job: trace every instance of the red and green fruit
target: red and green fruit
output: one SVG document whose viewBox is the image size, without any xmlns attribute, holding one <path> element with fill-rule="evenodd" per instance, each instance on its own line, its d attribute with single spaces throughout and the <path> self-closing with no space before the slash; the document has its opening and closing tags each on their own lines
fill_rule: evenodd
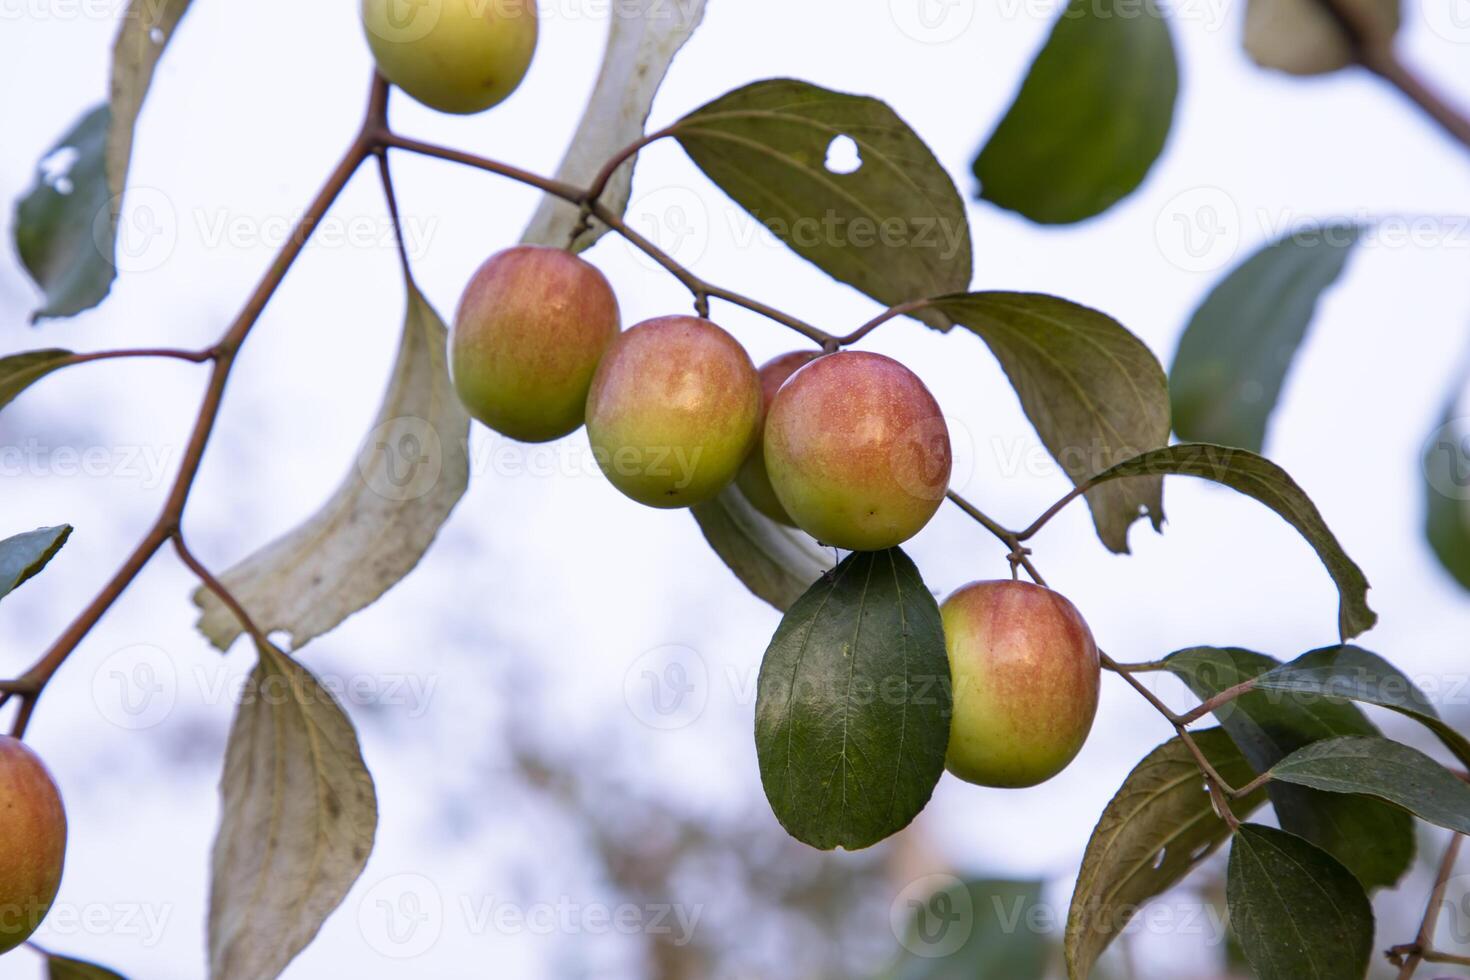
<svg viewBox="0 0 1470 980">
<path fill-rule="evenodd" d="M 63 868 L 66 839 L 66 817 L 57 787 L 40 759 L 20 740 L 0 735 L 0 954 L 15 948 L 27 940 L 43 921 L 58 891 Z"/>
<path fill-rule="evenodd" d="M 732 480 L 757 438 L 761 403 L 760 380 L 748 355 L 735 339 L 710 321 L 692 316 L 669 316 L 641 322 L 617 337 L 609 347 L 593 379 L 586 405 L 586 424 L 595 460 L 613 485 L 633 500 L 659 508 L 687 507 L 713 498 Z"/>
<path fill-rule="evenodd" d="M 544 442 L 564 436 L 582 425 L 590 382 L 605 351 L 620 330 L 620 313 L 612 288 L 598 269 L 564 250 L 534 246 L 516 246 L 493 255 L 474 273 L 459 303 L 450 338 L 450 367 L 457 394 L 471 415 L 502 434 L 524 442 Z"/>
<path fill-rule="evenodd" d="M 764 461 L 776 498 L 795 524 L 825 544 L 851 550 L 883 550 L 911 538 L 931 519 L 946 494 L 953 461 L 948 433 L 938 402 L 915 374 L 894 359 L 872 353 L 845 351 L 817 358 L 791 375 L 772 401 L 764 429 Z"/>
<path fill-rule="evenodd" d="M 946 767 L 960 779 L 985 786 L 1019 788 L 1043 783 L 1064 769 L 1080 751 L 1090 731 L 1096 713 L 1100 680 L 1100 656 L 1089 628 L 1073 604 L 1058 593 L 1027 582 L 1006 580 L 969 583 L 944 601 L 941 611 L 953 687 L 953 711 Z"/>
<path fill-rule="evenodd" d="M 763 515 L 785 525 L 795 527 L 795 523 L 777 498 L 771 485 L 765 462 L 763 439 L 758 437 L 756 444 L 737 475 L 736 482 L 743 495 Z M 778 390 L 793 373 L 820 355 L 814 351 L 798 351 L 781 355 L 768 362 L 758 370 L 762 391 L 762 406 L 759 429 L 763 430 L 766 416 Z"/>
<path fill-rule="evenodd" d="M 361 20 L 380 75 L 419 101 L 443 112 L 465 114 L 486 110 L 504 100 L 519 86 L 529 67 L 537 44 L 538 24 L 535 0 L 361 0 Z"/>
</svg>

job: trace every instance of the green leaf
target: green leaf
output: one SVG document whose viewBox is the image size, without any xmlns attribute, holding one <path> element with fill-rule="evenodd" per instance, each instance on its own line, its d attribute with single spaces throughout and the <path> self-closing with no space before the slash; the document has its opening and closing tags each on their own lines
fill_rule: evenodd
<svg viewBox="0 0 1470 980">
<path fill-rule="evenodd" d="M 1312 743 L 1292 753 L 1270 769 L 1273 779 L 1334 793 L 1369 795 L 1397 805 L 1423 819 L 1462 834 L 1470 834 L 1470 786 L 1434 760 L 1412 747 L 1382 737 L 1345 737 Z"/>
<path fill-rule="evenodd" d="M 1100 214 L 1137 188 L 1161 153 L 1170 129 L 1178 87 L 1177 64 L 1168 22 L 1152 0 L 1137 5 L 1123 0 L 1071 0 L 1031 67 L 1016 98 L 974 163 L 982 198 L 1042 224 L 1072 223 Z"/>
<path fill-rule="evenodd" d="M 372 779 L 363 761 L 354 727 L 330 692 L 307 670 L 272 646 L 258 642 L 259 661 L 244 688 L 229 738 L 221 783 L 222 821 L 214 846 L 208 929 L 211 980 L 260 980 L 277 977 L 314 936 L 362 872 L 372 848 L 377 822 L 377 804 Z"/>
<path fill-rule="evenodd" d="M 686 0 L 670 5 L 658 0 L 642 0 L 619 7 L 618 15 L 610 18 L 602 65 L 578 127 L 554 177 L 576 186 L 587 186 L 610 157 L 642 136 L 652 103 L 674 58 L 702 21 L 707 0 Z M 580 224 L 581 208 L 557 197 L 544 195 L 523 237 L 525 243 L 563 247 Z M 627 211 L 636 156 L 615 172 L 597 200 L 618 215 Z M 609 228 L 595 219 L 574 241 L 577 252 L 591 247 Z"/>
<path fill-rule="evenodd" d="M 784 613 L 831 567 L 831 553 L 804 532 L 774 522 L 757 511 L 733 484 L 713 500 L 692 507 L 692 513 L 709 544 L 731 570 L 754 594 Z"/>
<path fill-rule="evenodd" d="M 377 417 L 341 487 L 310 519 L 219 576 L 263 631 L 289 631 L 295 650 L 380 598 L 417 565 L 467 488 L 469 418 L 452 389 L 446 358 L 447 329 L 411 281 L 400 351 Z M 227 649 L 243 629 L 214 593 L 202 587 L 193 596 L 202 613 L 197 627 L 220 649 Z"/>
<path fill-rule="evenodd" d="M 1089 488 L 1111 480 L 1144 476 L 1185 475 L 1221 483 L 1258 500 L 1287 521 L 1313 546 L 1336 584 L 1340 595 L 1339 632 L 1344 641 L 1365 632 L 1377 622 L 1377 615 L 1368 607 L 1366 597 L 1369 585 L 1362 571 L 1347 555 L 1308 496 L 1281 467 L 1249 451 L 1207 444 L 1185 443 L 1147 452 L 1117 465 L 1085 482 Z"/>
<path fill-rule="evenodd" d="M 1283 829 L 1313 842 L 1347 866 L 1369 888 L 1394 885 L 1411 866 L 1415 849 L 1414 824 L 1403 811 L 1375 800 L 1324 793 L 1302 787 L 1273 782 L 1267 789 Z M 1284 698 L 1275 692 L 1251 691 L 1220 707 L 1214 713 L 1256 771 L 1265 772 L 1290 753 L 1313 742 L 1347 735 L 1376 735 L 1379 731 L 1354 704 L 1322 698 Z M 1279 666 L 1272 658 L 1245 650 L 1202 647 L 1174 653 L 1165 663 L 1202 700 Z M 1327 653 L 1310 654 L 1293 662 L 1297 668 L 1311 669 L 1318 659 L 1328 660 Z"/>
<path fill-rule="evenodd" d="M 46 297 L 31 319 L 71 316 L 97 305 L 107 296 L 116 273 L 117 220 L 129 167 L 135 125 L 157 63 L 189 5 L 189 0 L 130 0 L 114 43 L 109 101 L 88 111 L 71 131 L 46 155 L 50 159 L 64 149 L 71 158 L 63 176 L 38 169 L 35 186 L 17 205 L 15 228 L 17 247 L 24 264 Z"/>
<path fill-rule="evenodd" d="M 998 358 L 1045 445 L 1076 485 L 1099 471 L 1148 450 L 1167 445 L 1170 430 L 1169 399 L 1165 374 L 1149 348 L 1113 319 L 1099 312 L 1053 296 L 1008 292 L 986 292 L 939 298 L 933 305 L 980 336 Z M 1121 484 L 1100 485 L 1086 493 L 1101 540 L 1113 552 L 1128 552 L 1128 527 L 1145 511 L 1157 530 L 1163 521 L 1162 475 Z"/>
<path fill-rule="evenodd" d="M 111 194 L 104 169 L 110 113 L 105 103 L 90 110 L 42 157 L 43 166 L 37 166 L 34 185 L 17 204 L 13 223 L 18 257 L 44 294 L 43 304 L 32 314 L 32 322 L 43 318 L 71 316 L 97 305 L 107 296 L 116 273 L 114 262 L 114 237 L 111 227 Z"/>
<path fill-rule="evenodd" d="M 1173 887 L 1217 848 L 1230 834 L 1229 827 L 1215 812 L 1199 766 L 1183 741 L 1176 737 L 1155 749 L 1133 769 L 1104 811 L 1088 843 L 1069 910 L 1064 944 L 1069 978 L 1086 980 L 1099 956 L 1149 900 Z M 1225 780 L 1235 787 L 1246 784 L 1257 775 L 1226 732 L 1218 728 L 1192 733 L 1198 747 Z M 1238 816 L 1243 817 L 1266 802 L 1265 789 L 1233 802 Z"/>
<path fill-rule="evenodd" d="M 1315 651 L 1260 676 L 1256 686 L 1262 690 L 1346 699 L 1385 707 L 1408 716 L 1430 728 L 1464 765 L 1470 768 L 1470 740 L 1440 718 L 1434 705 L 1412 680 L 1380 656 L 1355 646 L 1347 645 Z"/>
<path fill-rule="evenodd" d="M 791 836 L 820 849 L 867 847 L 905 827 L 924 807 L 944 770 L 951 706 L 949 667 L 937 603 L 906 554 L 896 548 L 881 552 L 855 552 L 809 589 L 784 617 L 764 657 L 758 681 L 755 734 L 762 784 L 777 818 Z"/>
<path fill-rule="evenodd" d="M 126 980 L 121 974 L 94 963 L 50 953 L 46 953 L 48 980 Z"/>
<path fill-rule="evenodd" d="M 902 950 L 897 961 L 881 975 L 884 980 L 1043 980 L 1050 951 L 1047 933 L 1032 924 L 1050 910 L 1042 903 L 1043 882 L 990 879 L 959 880 L 947 875 L 931 875 L 933 881 L 944 886 L 927 895 L 910 896 L 907 888 L 900 898 L 910 915 L 901 939 Z"/>
<path fill-rule="evenodd" d="M 1255 62 L 1263 67 L 1300 75 L 1314 75 L 1335 71 L 1357 63 L 1359 48 L 1330 9 L 1318 0 L 1247 0 L 1244 30 L 1244 47 Z M 1390 46 L 1400 24 L 1400 0 L 1337 0 L 1350 14 L 1365 46 L 1371 49 L 1382 49 Z"/>
<path fill-rule="evenodd" d="M 949 175 L 919 137 L 887 105 L 876 99 L 831 91 L 797 80 L 772 78 L 733 91 L 682 118 L 670 130 L 703 173 L 787 245 L 827 273 L 888 306 L 967 289 L 973 272 L 969 225 L 964 204 Z M 854 141 L 862 161 L 857 170 L 844 174 L 828 168 L 828 154 L 842 136 Z M 943 329 L 948 323 L 932 309 L 915 316 Z"/>
<path fill-rule="evenodd" d="M 1320 296 L 1340 277 L 1361 230 L 1353 225 L 1330 225 L 1321 229 L 1293 233 L 1258 251 L 1220 282 L 1196 311 L 1182 337 L 1170 373 L 1174 426 L 1181 439 L 1233 446 L 1261 452 L 1267 424 L 1279 398 L 1285 377 L 1313 319 Z"/>
<path fill-rule="evenodd" d="M 59 551 L 69 537 L 73 529 L 71 525 L 61 525 L 19 534 L 0 541 L 0 599 L 5 596 L 42 570 Z"/>
<path fill-rule="evenodd" d="M 0 359 L 0 409 L 4 408 L 28 386 L 53 371 L 66 365 L 74 355 L 71 351 L 60 349 L 45 349 L 25 352 Z"/>
<path fill-rule="evenodd" d="M 1470 591 L 1470 433 L 1463 428 L 1457 414 L 1457 398 L 1452 397 L 1446 406 L 1442 423 L 1426 445 L 1423 460 L 1426 505 L 1425 534 L 1431 548 L 1441 564 L 1463 588 Z"/>
<path fill-rule="evenodd" d="M 1236 833 L 1228 869 L 1227 894 L 1230 925 L 1259 980 L 1361 980 L 1367 972 L 1373 948 L 1374 926 L 1373 910 L 1359 882 L 1331 856 L 1303 839 L 1283 831 L 1248 823 Z"/>
</svg>

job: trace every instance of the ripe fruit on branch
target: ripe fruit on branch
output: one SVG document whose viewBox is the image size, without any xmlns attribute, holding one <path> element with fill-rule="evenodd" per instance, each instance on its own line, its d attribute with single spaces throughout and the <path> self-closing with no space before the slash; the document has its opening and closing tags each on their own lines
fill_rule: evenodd
<svg viewBox="0 0 1470 980">
<path fill-rule="evenodd" d="M 749 356 L 734 338 L 710 321 L 691 316 L 667 316 L 642 322 L 617 337 L 609 347 L 593 379 L 586 406 L 586 422 L 595 460 L 613 485 L 635 501 L 661 508 L 685 507 L 711 499 L 730 483 L 757 438 L 761 401 L 760 382 Z"/>
<path fill-rule="evenodd" d="M 504 435 L 526 442 L 545 442 L 571 433 L 583 423 L 589 385 L 602 356 L 620 329 L 619 305 L 606 278 L 592 265 L 561 249 L 519 245 L 493 255 L 474 273 L 460 301 L 449 341 L 451 374 L 460 399 L 474 417 Z"/>
<path fill-rule="evenodd" d="M 953 685 L 953 712 L 946 766 L 951 773 L 966 781 L 987 786 L 1016 788 L 1036 785 L 1061 772 L 1077 754 L 1089 734 L 1097 709 L 1100 678 L 1100 656 L 1089 628 L 1072 603 L 1056 592 L 1030 583 L 1006 580 L 970 583 L 957 591 L 940 606 Z"/>
<path fill-rule="evenodd" d="M 494 106 L 509 96 L 524 78 L 534 54 L 538 33 L 536 0 L 361 0 L 361 18 L 379 73 L 420 102 L 442 111 L 461 114 L 478 112 Z"/>
<path fill-rule="evenodd" d="M 737 474 L 736 483 L 745 497 L 760 513 L 773 520 L 792 527 L 796 525 L 779 501 L 771 485 L 765 462 L 763 440 L 758 437 L 755 446 Z M 764 364 L 758 371 L 762 390 L 762 406 L 758 431 L 763 430 L 766 416 L 778 390 L 793 373 L 820 355 L 814 351 L 798 351 L 781 355 Z"/>
<path fill-rule="evenodd" d="M 850 550 L 883 550 L 915 535 L 932 517 L 946 493 L 952 465 L 950 441 L 940 407 L 920 379 L 899 362 L 878 354 L 846 351 L 820 357 L 796 372 L 780 389 L 769 410 L 764 431 L 764 460 L 775 495 L 795 524 L 826 544 Z"/>
<path fill-rule="evenodd" d="M 0 735 L 0 954 L 22 944 L 40 925 L 55 898 L 61 879 L 66 839 L 66 817 L 57 787 L 39 758 L 19 740 Z"/>
</svg>

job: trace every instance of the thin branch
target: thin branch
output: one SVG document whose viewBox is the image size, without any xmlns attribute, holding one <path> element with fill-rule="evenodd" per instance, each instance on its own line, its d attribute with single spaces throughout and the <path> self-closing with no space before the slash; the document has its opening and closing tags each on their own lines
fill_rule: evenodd
<svg viewBox="0 0 1470 980">
<path fill-rule="evenodd" d="M 1063 509 L 1091 488 L 1092 483 L 1085 483 L 1070 491 L 1050 507 L 1027 528 L 1016 535 L 1020 541 L 1026 541 L 1033 537 Z"/>
<path fill-rule="evenodd" d="M 1409 950 L 1398 975 L 1398 980 L 1411 980 L 1421 962 L 1429 958 L 1429 954 L 1433 953 L 1433 940 L 1439 913 L 1464 840 L 1463 835 L 1455 834 L 1451 838 L 1440 864 L 1435 884 L 1429 897 L 1414 944 Z"/>
<path fill-rule="evenodd" d="M 1194 709 L 1183 714 L 1179 719 L 1182 724 L 1188 725 L 1201 718 L 1212 713 L 1220 707 L 1251 691 L 1256 689 L 1259 678 L 1252 678 L 1226 689 L 1207 699 Z"/>
<path fill-rule="evenodd" d="M 674 134 L 676 126 L 672 126 L 644 136 L 620 150 L 607 160 L 587 188 L 582 203 L 590 205 L 598 201 L 617 169 L 647 146 Z"/>
<path fill-rule="evenodd" d="M 137 348 L 74 354 L 65 360 L 67 365 L 74 365 L 104 360 L 132 358 L 159 358 L 176 359 L 196 363 L 202 363 L 212 360 L 215 352 L 211 349 L 197 351 L 191 350 L 167 348 Z"/>
<path fill-rule="evenodd" d="M 851 333 L 836 340 L 836 346 L 843 347 L 856 343 L 884 324 L 898 317 L 908 315 L 930 307 L 934 301 L 926 298 L 911 301 L 894 306 L 875 317 Z"/>
<path fill-rule="evenodd" d="M 33 686 L 32 692 L 21 695 L 21 706 L 12 727 L 13 737 L 23 736 L 36 704 L 52 676 L 158 551 L 176 532 L 216 420 L 236 353 L 299 255 L 314 230 L 373 147 L 373 135 L 385 125 L 387 84 L 375 75 L 363 127 L 301 218 L 240 312 L 210 354 L 214 366 L 176 477 L 159 516 L 113 577 L 20 680 Z"/>
<path fill-rule="evenodd" d="M 413 277 L 400 215 L 398 203 L 392 179 L 388 155 L 381 146 L 375 153 L 378 158 L 380 181 L 384 194 L 387 208 L 393 227 L 397 252 L 402 270 L 410 288 L 417 288 Z"/>
<path fill-rule="evenodd" d="M 181 560 L 200 580 L 234 615 L 243 629 L 258 642 L 264 644 L 269 642 L 266 636 L 235 597 L 203 564 L 193 553 L 186 542 L 181 529 L 176 527 L 171 535 L 175 550 Z"/>
</svg>

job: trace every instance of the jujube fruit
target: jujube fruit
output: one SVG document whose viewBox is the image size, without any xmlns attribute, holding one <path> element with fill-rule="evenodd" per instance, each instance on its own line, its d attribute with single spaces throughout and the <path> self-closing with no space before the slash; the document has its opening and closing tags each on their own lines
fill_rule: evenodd
<svg viewBox="0 0 1470 980">
<path fill-rule="evenodd" d="M 778 392 L 768 412 L 763 436 L 765 465 L 776 497 L 796 525 L 826 544 L 850 550 L 883 550 L 913 537 L 932 517 L 946 494 L 953 461 L 949 438 L 941 408 L 919 378 L 899 362 L 879 354 L 845 351 L 820 357 L 795 372 Z"/>
<path fill-rule="evenodd" d="M 544 442 L 564 436 L 582 425 L 588 391 L 599 361 L 620 329 L 619 307 L 611 287 L 598 269 L 564 250 L 532 246 L 516 246 L 493 255 L 474 273 L 459 303 L 449 341 L 451 374 L 460 399 L 475 418 L 508 437 L 527 442 Z"/>
<path fill-rule="evenodd" d="M 66 816 L 58 790 L 44 764 L 25 744 L 14 738 L 0 735 L 0 954 L 15 948 L 27 940 L 39 926 L 56 897 L 62 874 L 66 841 Z"/>
<path fill-rule="evenodd" d="M 535 0 L 361 0 L 361 20 L 380 75 L 419 101 L 443 112 L 464 114 L 482 111 L 503 101 L 519 86 L 531 63 L 539 33 Z"/>
<path fill-rule="evenodd" d="M 760 381 L 747 353 L 732 336 L 708 320 L 691 316 L 667 316 L 642 322 L 618 336 L 609 347 L 593 379 L 586 406 L 586 421 L 594 458 L 611 483 L 630 498 L 650 506 L 665 508 L 687 507 L 713 498 L 732 480 L 756 439 L 761 402 Z"/>
<path fill-rule="evenodd" d="M 1058 593 L 1027 582 L 1004 580 L 971 583 L 958 590 L 940 606 L 952 679 L 953 710 L 946 766 L 951 773 L 966 781 L 986 786 L 1019 788 L 1037 785 L 1062 771 L 1080 751 L 1092 727 L 1098 703 L 1101 658 L 1088 626 L 1073 604 Z"/>
</svg>

